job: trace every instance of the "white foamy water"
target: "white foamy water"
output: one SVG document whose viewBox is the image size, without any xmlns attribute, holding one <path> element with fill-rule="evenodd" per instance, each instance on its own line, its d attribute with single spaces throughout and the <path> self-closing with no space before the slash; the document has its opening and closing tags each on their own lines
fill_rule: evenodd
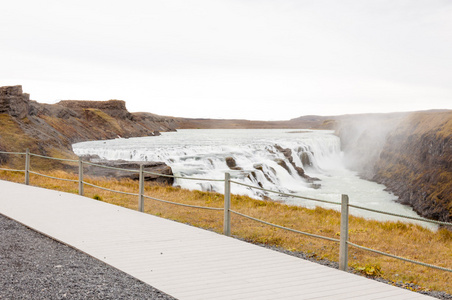
<svg viewBox="0 0 452 300">
<path fill-rule="evenodd" d="M 342 155 L 339 138 L 330 131 L 275 129 L 198 129 L 164 133 L 160 136 L 77 143 L 73 145 L 74 152 L 78 155 L 95 154 L 104 159 L 115 160 L 119 159 L 133 161 L 161 161 L 170 165 L 175 176 L 186 176 L 199 178 L 224 179 L 224 173 L 229 172 L 233 180 L 271 190 L 331 201 L 340 202 L 341 194 L 347 194 L 352 204 L 414 217 L 419 217 L 410 207 L 396 203 L 397 197 L 385 191 L 385 186 L 358 178 L 356 173 L 346 169 L 342 161 Z M 339 207 L 301 199 L 282 197 L 232 183 L 231 189 L 234 194 L 248 195 L 256 198 L 267 196 L 291 204 L 309 207 L 319 206 L 339 209 Z M 210 190 L 224 193 L 224 183 L 176 179 L 175 184 L 187 189 Z M 298 167 L 302 167 L 308 176 L 320 178 L 321 188 L 315 189 L 297 174 L 296 170 L 275 145 L 291 149 L 293 162 Z M 351 214 L 379 220 L 398 220 L 398 218 L 364 211 L 351 208 Z M 226 163 L 226 157 L 233 157 L 241 170 L 231 170 Z M 289 171 L 281 166 L 281 159 L 289 167 Z M 436 228 L 427 223 L 421 222 L 425 227 Z"/>
</svg>

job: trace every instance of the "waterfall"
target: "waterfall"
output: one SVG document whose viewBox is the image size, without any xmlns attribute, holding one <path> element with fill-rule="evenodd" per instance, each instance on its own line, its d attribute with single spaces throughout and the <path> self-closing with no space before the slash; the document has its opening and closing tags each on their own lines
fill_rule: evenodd
<svg viewBox="0 0 452 300">
<path fill-rule="evenodd" d="M 179 132 L 165 133 L 161 136 L 78 143 L 73 145 L 74 152 L 78 155 L 98 155 L 101 159 L 136 161 L 162 161 L 172 167 L 175 176 L 218 179 L 224 179 L 224 172 L 229 172 L 232 179 L 246 184 L 287 193 L 299 191 L 308 188 L 318 187 L 321 182 L 314 184 L 308 177 L 324 173 L 327 169 L 341 167 L 341 155 L 339 138 L 330 131 L 321 131 L 305 130 L 301 131 L 277 130 L 180 130 Z M 184 188 L 222 192 L 225 185 L 221 182 L 211 182 L 176 179 L 174 184 Z M 234 186 L 234 193 L 260 197 L 267 196 L 265 192 L 241 186 Z"/>
</svg>

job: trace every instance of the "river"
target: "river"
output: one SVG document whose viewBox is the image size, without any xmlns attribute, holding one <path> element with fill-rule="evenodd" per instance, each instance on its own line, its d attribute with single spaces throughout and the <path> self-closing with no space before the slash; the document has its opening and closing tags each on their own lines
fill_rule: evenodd
<svg viewBox="0 0 452 300">
<path fill-rule="evenodd" d="M 163 132 L 161 136 L 86 142 L 74 144 L 73 149 L 77 155 L 95 154 L 104 159 L 115 160 L 119 159 L 133 161 L 162 161 L 172 167 L 174 175 L 201 178 L 224 179 L 224 173 L 229 172 L 233 180 L 247 184 L 281 192 L 337 202 L 340 202 L 341 194 L 348 194 L 351 203 L 369 208 L 415 217 L 420 217 L 409 207 L 396 202 L 397 197 L 386 191 L 384 185 L 361 179 L 356 172 L 349 170 L 344 166 L 339 138 L 330 131 L 324 130 L 288 129 L 187 129 L 174 132 Z M 290 197 L 283 197 L 233 184 L 231 193 L 251 196 L 257 198 L 268 196 L 288 204 L 310 207 L 321 206 L 339 210 L 338 206 Z M 188 189 L 224 191 L 224 183 L 177 179 L 174 184 Z M 399 218 L 351 208 L 350 214 L 378 220 L 400 220 Z M 320 187 L 314 185 L 301 178 L 295 170 L 294 165 L 303 168 L 308 176 L 320 179 L 317 183 Z M 231 170 L 226 164 L 226 157 L 232 157 L 240 170 Z M 279 151 L 280 147 L 291 150 L 293 164 Z M 421 222 L 423 226 L 434 228 L 434 226 Z M 281 165 L 281 161 L 285 161 L 286 169 Z"/>
</svg>

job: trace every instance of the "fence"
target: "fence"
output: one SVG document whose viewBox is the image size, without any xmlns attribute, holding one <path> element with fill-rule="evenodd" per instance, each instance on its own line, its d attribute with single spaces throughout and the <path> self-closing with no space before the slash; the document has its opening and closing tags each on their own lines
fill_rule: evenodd
<svg viewBox="0 0 452 300">
<path fill-rule="evenodd" d="M 312 237 L 339 243 L 339 269 L 346 271 L 348 266 L 348 250 L 349 246 L 408 262 L 452 273 L 452 269 L 429 264 L 422 262 L 409 259 L 369 248 L 350 242 L 348 238 L 349 210 L 350 207 L 382 214 L 447 226 L 452 226 L 452 223 L 430 220 L 391 213 L 363 207 L 349 203 L 349 199 L 347 195 L 341 195 L 341 203 L 306 197 L 270 190 L 246 184 L 232 180 L 229 173 L 225 173 L 225 179 L 210 179 L 186 177 L 179 177 L 170 175 L 166 175 L 145 171 L 141 165 L 139 170 L 125 169 L 101 165 L 89 162 L 85 162 L 80 158 L 76 160 L 56 158 L 30 153 L 27 148 L 26 152 L 8 152 L 0 151 L 0 154 L 19 155 L 25 155 L 25 166 L 24 170 L 10 169 L 0 168 L 1 171 L 24 172 L 26 185 L 30 185 L 30 174 L 47 177 L 52 179 L 68 181 L 78 183 L 78 194 L 84 196 L 84 185 L 109 191 L 138 197 L 137 198 L 139 211 L 144 212 L 144 200 L 149 199 L 171 204 L 194 208 L 220 211 L 224 212 L 223 234 L 231 236 L 231 213 L 248 219 L 281 229 Z M 231 183 L 275 194 L 341 206 L 340 239 L 332 238 L 301 231 L 271 223 L 243 214 L 231 208 Z M 185 204 L 159 199 L 144 194 L 144 174 L 156 175 L 166 177 L 180 178 L 186 180 L 209 181 L 223 181 L 225 185 L 224 200 L 224 208 L 217 208 Z M 89 165 L 109 169 L 130 172 L 139 174 L 139 188 L 138 193 L 131 193 L 114 190 L 92 184 L 84 180 L 84 165 Z M 47 159 L 78 163 L 78 180 L 67 179 L 50 176 L 38 173 L 30 170 L 30 161 L 33 156 Z"/>
</svg>

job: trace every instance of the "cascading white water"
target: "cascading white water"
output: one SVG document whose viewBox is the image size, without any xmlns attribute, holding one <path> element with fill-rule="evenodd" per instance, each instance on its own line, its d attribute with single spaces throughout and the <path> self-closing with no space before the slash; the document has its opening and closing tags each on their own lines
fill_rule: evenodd
<svg viewBox="0 0 452 300">
<path fill-rule="evenodd" d="M 78 156 L 95 154 L 104 159 L 112 160 L 145 161 L 162 161 L 170 166 L 176 176 L 217 179 L 224 179 L 224 173 L 229 172 L 233 180 L 271 190 L 338 202 L 341 194 L 348 194 L 352 203 L 371 208 L 394 212 L 417 217 L 416 213 L 410 208 L 395 202 L 397 197 L 384 191 L 385 186 L 360 179 L 354 172 L 347 170 L 343 164 L 339 138 L 330 131 L 271 129 L 242 129 L 226 130 L 216 129 L 204 130 L 198 129 L 164 133 L 160 136 L 77 143 L 72 146 Z M 320 204 L 305 200 L 283 197 L 239 185 L 233 185 L 232 193 L 258 197 L 267 196 L 292 204 L 306 206 L 315 206 Z M 176 179 L 175 184 L 184 188 L 224 192 L 224 182 L 200 181 Z M 301 177 L 295 167 L 303 168 L 306 174 L 320 179 L 318 189 Z M 383 220 L 394 219 L 393 217 L 351 210 L 352 214 Z M 231 169 L 227 164 L 227 160 L 235 162 L 236 168 Z M 321 205 L 336 209 L 339 207 Z"/>
<path fill-rule="evenodd" d="M 290 133 L 286 130 L 214 130 L 182 130 L 178 132 L 165 133 L 157 137 L 122 139 L 81 143 L 73 145 L 76 155 L 96 154 L 105 159 L 114 160 L 120 159 L 134 161 L 162 161 L 171 166 L 175 175 L 203 178 L 224 179 L 224 172 L 230 172 L 233 179 L 246 183 L 278 191 L 289 192 L 296 190 L 301 186 L 308 187 L 282 152 L 277 150 L 277 146 L 291 149 L 293 161 L 296 166 L 319 172 L 323 169 L 340 162 L 340 144 L 339 139 L 328 131 L 307 131 Z M 208 183 L 177 179 L 176 184 L 188 189 L 206 189 L 223 192 L 223 183 Z M 246 188 L 239 188 L 235 193 L 255 196 L 261 194 L 256 190 L 252 191 Z M 226 157 L 232 157 L 241 170 L 232 170 L 227 166 Z M 303 157 L 310 163 L 304 166 L 302 162 Z M 283 161 L 289 172 L 282 165 L 277 161 Z"/>
</svg>

